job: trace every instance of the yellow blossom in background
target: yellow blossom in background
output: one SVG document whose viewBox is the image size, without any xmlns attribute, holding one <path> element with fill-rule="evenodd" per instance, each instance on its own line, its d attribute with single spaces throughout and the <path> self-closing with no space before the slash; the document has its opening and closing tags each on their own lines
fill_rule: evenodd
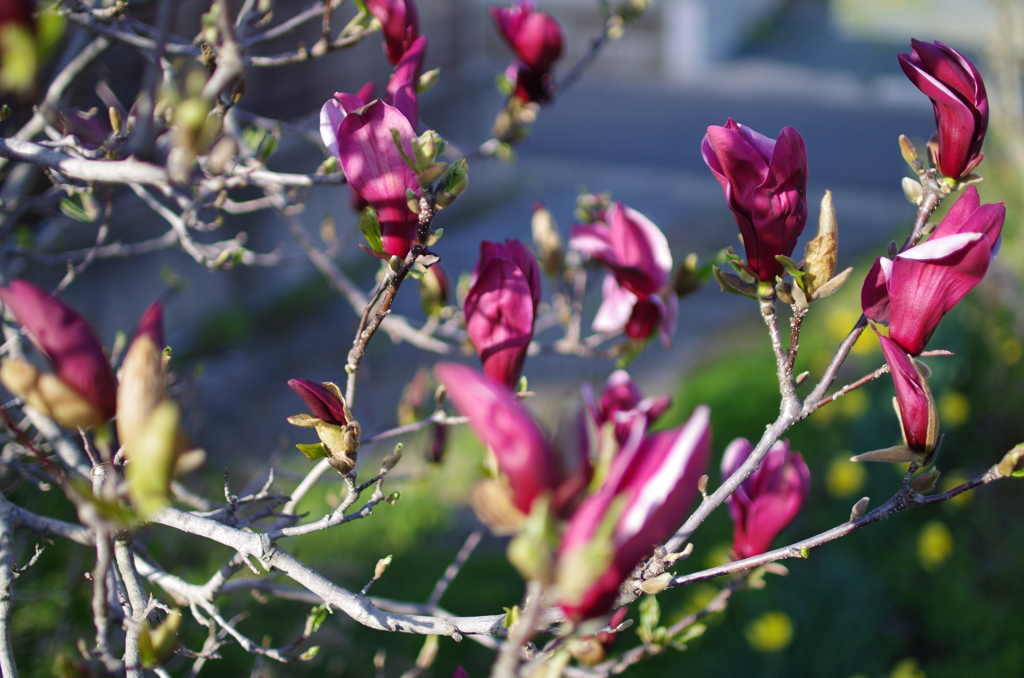
<svg viewBox="0 0 1024 678">
<path fill-rule="evenodd" d="M 745 638 L 752 648 L 760 652 L 778 652 L 786 648 L 791 643 L 794 631 L 793 625 L 788 615 L 781 611 L 769 611 L 752 620 L 747 626 L 745 632 Z"/>
<path fill-rule="evenodd" d="M 696 613 L 704 609 L 714 598 L 719 593 L 719 589 L 709 584 L 698 584 L 690 587 L 690 597 L 681 610 L 680 619 L 684 615 L 688 615 Z"/>
<path fill-rule="evenodd" d="M 912 657 L 908 657 L 903 659 L 895 665 L 888 678 L 926 678 L 926 674 L 919 666 L 917 659 Z"/>
<path fill-rule="evenodd" d="M 857 420 L 867 412 L 870 407 L 870 400 L 864 391 L 860 390 L 855 390 L 848 393 L 835 402 L 833 405 L 838 407 L 842 415 L 848 419 L 853 420 Z"/>
<path fill-rule="evenodd" d="M 827 317 L 827 328 L 830 338 L 836 341 L 842 341 L 860 318 L 861 310 L 852 308 L 834 308 Z M 874 332 L 866 329 L 851 349 L 851 354 L 866 356 L 880 352 L 880 345 Z"/>
<path fill-rule="evenodd" d="M 970 401 L 965 395 L 959 392 L 951 390 L 947 390 L 939 397 L 938 406 L 940 421 L 943 427 L 949 429 L 957 428 L 967 421 L 970 416 Z"/>
<path fill-rule="evenodd" d="M 940 480 L 940 491 L 945 492 L 954 488 L 968 481 L 968 477 L 960 471 L 956 470 L 943 475 Z M 943 506 L 947 508 L 962 508 L 970 504 L 973 499 L 973 490 L 968 490 L 943 503 Z"/>
<path fill-rule="evenodd" d="M 945 524 L 938 520 L 932 520 L 925 525 L 919 534 L 917 547 L 919 564 L 927 571 L 933 572 L 943 565 L 952 553 L 953 549 L 953 537 Z"/>
<path fill-rule="evenodd" d="M 1000 347 L 1000 353 L 1003 361 L 1008 365 L 1013 365 L 1018 362 L 1024 353 L 1024 343 L 1018 337 L 1010 337 L 1003 341 Z"/>
<path fill-rule="evenodd" d="M 851 454 L 843 451 L 830 462 L 826 472 L 826 485 L 828 493 L 835 498 L 846 498 L 856 494 L 862 489 L 867 479 L 867 471 L 864 464 L 849 461 Z"/>
</svg>

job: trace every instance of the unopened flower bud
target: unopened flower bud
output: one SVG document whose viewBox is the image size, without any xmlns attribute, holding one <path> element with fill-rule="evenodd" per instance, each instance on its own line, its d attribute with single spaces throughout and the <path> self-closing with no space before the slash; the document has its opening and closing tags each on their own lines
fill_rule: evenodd
<svg viewBox="0 0 1024 678">
<path fill-rule="evenodd" d="M 111 128 L 115 135 L 120 134 L 122 129 L 122 120 L 120 112 L 116 107 L 110 106 L 108 109 L 108 115 Z"/>
<path fill-rule="evenodd" d="M 920 494 L 924 494 L 930 492 L 934 489 L 936 483 L 941 474 L 937 469 L 932 469 L 914 477 L 911 482 L 911 486 L 914 491 Z"/>
<path fill-rule="evenodd" d="M 905 197 L 913 204 L 919 206 L 923 199 L 923 188 L 920 182 L 910 177 L 904 177 L 902 181 L 902 187 Z"/>
<path fill-rule="evenodd" d="M 899 142 L 901 153 L 905 161 L 915 169 L 919 169 L 920 164 L 920 160 L 918 152 L 911 140 L 906 135 L 900 135 Z"/>
<path fill-rule="evenodd" d="M 543 268 L 548 275 L 556 275 L 563 267 L 563 245 L 561 236 L 557 226 L 549 210 L 541 202 L 534 203 L 531 227 L 533 241 L 536 248 Z"/>
</svg>

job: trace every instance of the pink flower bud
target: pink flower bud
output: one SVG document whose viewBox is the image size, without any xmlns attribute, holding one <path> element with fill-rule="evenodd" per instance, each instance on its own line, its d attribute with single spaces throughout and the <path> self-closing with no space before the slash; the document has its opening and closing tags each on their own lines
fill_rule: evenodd
<svg viewBox="0 0 1024 678">
<path fill-rule="evenodd" d="M 584 500 L 572 517 L 563 535 L 559 552 L 560 584 L 564 596 L 559 604 L 570 619 L 579 620 L 602 615 L 613 604 L 620 586 L 656 545 L 674 533 L 683 520 L 697 493 L 697 484 L 707 465 L 711 444 L 710 409 L 703 405 L 695 409 L 689 421 L 679 428 L 650 434 L 633 445 L 624 447 L 612 462 L 607 479 L 598 491 Z M 611 528 L 610 544 L 596 544 L 613 508 L 622 509 Z M 600 554 L 589 555 L 595 545 L 608 559 L 608 563 L 600 563 Z M 595 566 L 595 561 L 605 566 L 598 572 L 581 573 Z"/>
<path fill-rule="evenodd" d="M 163 318 L 162 311 L 162 304 L 159 302 L 154 302 L 144 313 L 140 319 L 135 331 L 135 339 L 145 335 L 151 340 L 154 346 L 161 350 L 164 348 Z"/>
<path fill-rule="evenodd" d="M 464 304 L 467 331 L 483 363 L 484 373 L 513 389 L 519 379 L 533 332 L 533 326 L 540 300 L 540 273 L 532 254 L 519 240 L 506 240 L 504 244 L 485 241 L 481 243 L 481 256 L 474 269 L 472 284 Z"/>
<path fill-rule="evenodd" d="M 347 423 L 343 402 L 337 396 L 320 383 L 305 379 L 292 379 L 287 382 L 289 387 L 303 399 L 313 416 L 326 423 L 344 427 Z"/>
<path fill-rule="evenodd" d="M 458 411 L 470 419 L 469 424 L 480 440 L 494 452 L 499 468 L 508 480 L 514 504 L 522 513 L 529 514 L 533 501 L 543 493 L 554 493 L 559 481 L 559 472 L 555 456 L 540 429 L 518 399 L 510 393 L 506 385 L 463 365 L 448 362 L 439 364 L 433 369 L 437 378 L 447 389 L 448 395 Z"/>
<path fill-rule="evenodd" d="M 938 135 L 937 167 L 943 176 L 953 179 L 962 179 L 983 160 L 982 146 L 988 123 L 988 101 L 985 87 L 980 74 L 971 62 L 959 52 L 937 41 L 933 43 L 912 40 L 912 54 L 900 54 L 898 58 L 902 69 L 914 85 L 932 100 Z"/>
<path fill-rule="evenodd" d="M 801 455 L 790 450 L 788 441 L 778 441 L 769 451 L 756 471 L 745 480 L 728 498 L 729 511 L 734 523 L 734 535 L 733 550 L 738 558 L 743 559 L 767 552 L 774 537 L 796 517 L 808 494 L 810 481 L 808 469 Z M 727 448 L 722 461 L 722 476 L 725 481 L 744 463 L 754 449 L 747 439 L 736 439 Z"/>
<path fill-rule="evenodd" d="M 26 281 L 15 279 L 6 287 L 0 287 L 0 299 L 25 329 L 33 343 L 52 363 L 57 377 L 75 392 L 84 398 L 96 411 L 96 418 L 87 425 L 94 425 L 110 419 L 116 412 L 116 383 L 110 364 L 100 341 L 82 316 L 58 299 Z"/>
<path fill-rule="evenodd" d="M 664 344 L 669 345 L 675 330 L 677 298 L 669 283 L 672 266 L 672 256 L 665 236 L 655 224 L 638 212 L 615 201 L 604 213 L 606 223 L 578 224 L 573 226 L 570 247 L 595 258 L 611 270 L 612 277 L 606 278 L 603 289 L 603 303 L 595 318 L 593 328 L 598 331 L 625 331 L 631 338 L 643 340 L 659 327 Z"/>
<path fill-rule="evenodd" d="M 546 13 L 533 11 L 533 2 L 521 0 L 517 6 L 510 8 L 491 7 L 491 12 L 502 35 L 522 63 L 534 71 L 545 74 L 562 55 L 564 39 L 559 23 Z"/>
<path fill-rule="evenodd" d="M 900 253 L 895 260 L 879 258 L 868 274 L 861 292 L 862 307 L 866 316 L 874 322 L 889 326 L 889 337 L 913 356 L 922 352 L 942 317 L 982 280 L 999 246 L 1005 211 L 1003 203 L 981 204 L 976 187 L 969 186 L 949 211 L 928 241 Z"/>
<path fill-rule="evenodd" d="M 721 185 L 727 202 L 735 217 L 740 229 L 750 273 L 760 280 L 770 282 L 785 273 L 784 267 L 775 259 L 777 255 L 791 256 L 807 219 L 806 193 L 807 179 L 807 160 L 803 139 L 795 129 L 788 127 L 782 129 L 777 140 L 770 139 L 729 119 L 724 127 L 710 126 L 701 146 L 703 158 Z"/>
<path fill-rule="evenodd" d="M 414 0 L 367 0 L 366 5 L 370 12 L 380 21 L 384 36 L 384 51 L 389 61 L 393 64 L 397 64 L 419 35 L 418 11 Z"/>
</svg>

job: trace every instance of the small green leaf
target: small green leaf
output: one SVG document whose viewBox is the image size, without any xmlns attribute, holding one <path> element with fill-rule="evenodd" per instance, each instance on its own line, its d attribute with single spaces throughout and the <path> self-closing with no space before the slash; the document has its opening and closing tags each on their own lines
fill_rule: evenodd
<svg viewBox="0 0 1024 678">
<path fill-rule="evenodd" d="M 310 636 L 317 632 L 329 614 L 329 610 L 327 602 L 313 608 L 307 618 L 305 636 Z"/>
<path fill-rule="evenodd" d="M 330 456 L 328 451 L 322 443 L 318 443 L 314 444 L 297 444 L 296 446 L 311 462 L 321 458 L 326 458 Z"/>
<path fill-rule="evenodd" d="M 640 615 L 639 622 L 638 634 L 645 642 L 653 637 L 656 629 L 660 620 L 660 606 L 655 596 L 644 596 L 639 603 L 639 611 Z"/>
<path fill-rule="evenodd" d="M 318 653 L 321 647 L 317 646 L 312 646 L 309 648 L 299 656 L 299 661 L 308 661 L 314 658 Z"/>
<path fill-rule="evenodd" d="M 520 609 L 517 605 L 510 608 L 506 607 L 503 608 L 506 613 L 503 623 L 503 628 L 510 628 L 519 621 L 520 615 Z"/>
<path fill-rule="evenodd" d="M 372 206 L 367 206 L 361 213 L 359 224 L 359 228 L 371 249 L 376 252 L 382 252 L 383 248 L 381 232 L 381 228 L 376 211 Z"/>
</svg>

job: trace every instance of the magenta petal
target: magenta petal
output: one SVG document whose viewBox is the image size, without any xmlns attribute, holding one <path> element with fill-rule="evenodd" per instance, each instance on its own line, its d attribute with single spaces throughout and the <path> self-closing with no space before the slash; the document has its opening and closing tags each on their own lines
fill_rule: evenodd
<svg viewBox="0 0 1024 678">
<path fill-rule="evenodd" d="M 412 158 L 411 140 L 416 136 L 408 120 L 399 110 L 380 101 L 375 101 L 363 108 L 349 113 L 341 123 L 338 132 L 339 158 L 348 182 L 361 196 L 376 208 L 380 221 L 406 222 L 411 214 L 406 204 L 406 190 L 410 189 L 419 194 L 418 176 L 402 157 L 392 135 L 392 130 L 397 130 L 406 154 Z"/>
<path fill-rule="evenodd" d="M 313 416 L 329 424 L 340 425 L 346 424 L 346 418 L 343 405 L 337 397 L 321 384 L 307 379 L 296 378 L 288 380 L 288 386 L 303 399 Z"/>
<path fill-rule="evenodd" d="M 606 259 L 614 257 L 614 249 L 612 245 L 610 229 L 604 224 L 576 224 L 571 227 L 571 235 L 569 243 L 569 247 L 578 251 L 584 255 Z"/>
<path fill-rule="evenodd" d="M 608 228 L 615 261 L 605 261 L 616 273 L 620 282 L 640 297 L 652 294 L 667 283 L 672 267 L 672 257 L 665 236 L 655 224 L 638 212 L 622 205 L 621 201 L 615 201 L 607 211 Z"/>
<path fill-rule="evenodd" d="M 79 313 L 56 298 L 28 282 L 14 278 L 7 287 L 0 287 L 0 299 L 24 328 L 32 341 L 50 360 L 58 377 L 102 412 L 107 419 L 113 417 L 116 410 L 116 384 L 112 370 L 101 343 L 86 321 Z"/>
<path fill-rule="evenodd" d="M 384 50 L 391 64 L 397 64 L 411 44 L 418 37 L 419 25 L 417 8 L 413 0 L 367 0 L 366 4 L 371 13 L 381 22 L 384 39 Z"/>
<path fill-rule="evenodd" d="M 602 303 L 597 312 L 592 324 L 592 329 L 598 332 L 618 333 L 624 331 L 631 318 L 634 307 L 639 300 L 634 294 L 618 283 L 613 275 L 609 273 L 604 279 L 602 287 Z"/>
<path fill-rule="evenodd" d="M 540 302 L 541 294 L 541 283 L 540 270 L 533 254 L 521 241 L 514 239 L 506 239 L 505 243 L 498 243 L 487 241 L 481 241 L 481 255 L 480 262 L 485 262 L 493 258 L 502 257 L 511 259 L 523 273 L 530 288 L 531 298 L 533 302 L 535 311 Z"/>
<path fill-rule="evenodd" d="M 898 343 L 880 334 L 879 339 L 895 385 L 897 402 L 902 426 L 908 447 L 922 453 L 930 452 L 927 441 L 931 411 L 931 400 L 924 380 L 914 366 L 912 359 Z"/>
<path fill-rule="evenodd" d="M 861 292 L 861 299 L 862 309 L 866 317 L 872 321 L 885 325 L 889 325 L 889 305 L 888 280 L 892 267 L 892 260 L 883 257 L 876 260 L 866 277 Z"/>
<path fill-rule="evenodd" d="M 434 369 L 436 376 L 445 387 L 451 400 L 459 411 L 470 419 L 469 424 L 481 441 L 493 450 L 500 469 L 508 479 L 516 507 L 528 514 L 534 499 L 544 492 L 554 491 L 558 480 L 554 459 L 541 431 L 525 409 L 503 384 L 487 377 L 464 365 L 449 362 L 438 364 Z"/>
</svg>

